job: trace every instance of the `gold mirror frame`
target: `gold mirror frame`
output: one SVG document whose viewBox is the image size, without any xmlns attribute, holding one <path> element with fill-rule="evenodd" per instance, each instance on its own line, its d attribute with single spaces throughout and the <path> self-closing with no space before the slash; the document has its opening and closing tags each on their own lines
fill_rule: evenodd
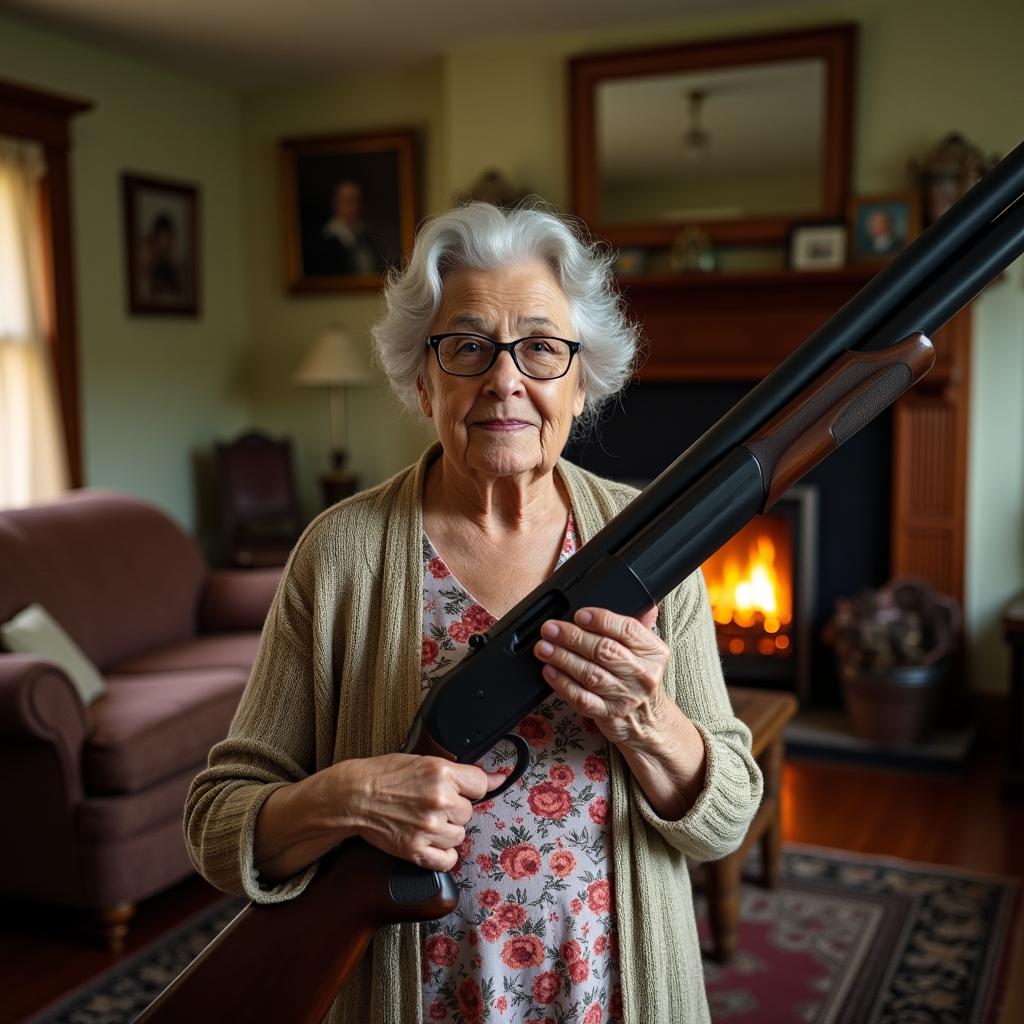
<svg viewBox="0 0 1024 1024">
<path fill-rule="evenodd" d="M 608 80 L 814 58 L 824 59 L 826 88 L 820 209 L 789 214 L 699 222 L 698 226 L 715 244 L 760 246 L 784 244 L 792 224 L 812 220 L 845 220 L 851 170 L 857 25 L 841 24 L 779 34 L 725 39 L 653 49 L 582 56 L 570 60 L 571 185 L 573 210 L 596 234 L 619 246 L 668 246 L 693 221 L 602 224 L 599 218 L 599 176 L 595 102 L 598 86 Z"/>
</svg>

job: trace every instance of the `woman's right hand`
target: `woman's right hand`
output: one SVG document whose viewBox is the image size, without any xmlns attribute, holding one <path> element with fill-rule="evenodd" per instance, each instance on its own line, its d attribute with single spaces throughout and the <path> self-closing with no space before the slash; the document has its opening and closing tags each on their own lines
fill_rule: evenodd
<svg viewBox="0 0 1024 1024">
<path fill-rule="evenodd" d="M 358 833 L 368 842 L 389 853 L 429 870 L 450 871 L 458 861 L 457 847 L 465 840 L 465 827 L 473 812 L 471 801 L 479 799 L 504 781 L 504 775 L 486 772 L 475 765 L 462 764 L 431 756 L 396 753 L 381 756 L 343 761 L 335 766 L 345 797 L 347 815 Z"/>
</svg>

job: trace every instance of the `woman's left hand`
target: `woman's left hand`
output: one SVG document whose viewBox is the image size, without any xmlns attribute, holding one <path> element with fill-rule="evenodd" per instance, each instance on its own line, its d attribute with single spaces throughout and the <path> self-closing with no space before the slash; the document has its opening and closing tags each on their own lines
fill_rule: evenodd
<svg viewBox="0 0 1024 1024">
<path fill-rule="evenodd" d="M 656 605 L 636 619 L 599 608 L 580 608 L 573 623 L 549 619 L 541 629 L 542 639 L 534 646 L 534 653 L 545 665 L 543 675 L 556 694 L 583 716 L 591 718 L 609 741 L 621 746 L 644 749 L 665 721 L 664 706 L 667 700 L 663 685 L 664 672 L 671 654 L 666 644 L 651 631 L 659 611 Z"/>
</svg>

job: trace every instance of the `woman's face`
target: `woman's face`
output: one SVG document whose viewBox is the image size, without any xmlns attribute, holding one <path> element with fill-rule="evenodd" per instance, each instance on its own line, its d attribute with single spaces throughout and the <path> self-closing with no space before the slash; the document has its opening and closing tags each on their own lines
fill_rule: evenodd
<svg viewBox="0 0 1024 1024">
<path fill-rule="evenodd" d="M 464 471 L 496 478 L 533 472 L 537 476 L 552 470 L 565 445 L 574 416 L 582 413 L 585 397 L 579 357 L 574 358 L 566 376 L 551 380 L 535 380 L 520 373 L 509 352 L 502 352 L 487 373 L 472 377 L 459 377 L 443 372 L 429 347 L 417 385 L 422 412 L 433 419 L 447 458 L 455 461 Z M 550 268 L 540 260 L 495 270 L 456 269 L 445 275 L 441 303 L 431 327 L 431 335 L 466 330 L 504 343 L 532 335 L 574 339 L 569 302 Z"/>
</svg>

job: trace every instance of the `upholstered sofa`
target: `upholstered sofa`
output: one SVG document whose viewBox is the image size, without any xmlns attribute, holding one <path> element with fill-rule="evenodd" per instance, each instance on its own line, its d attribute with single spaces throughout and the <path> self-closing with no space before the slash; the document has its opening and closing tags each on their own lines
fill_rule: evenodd
<svg viewBox="0 0 1024 1024">
<path fill-rule="evenodd" d="M 0 898 L 64 904 L 97 912 L 110 947 L 119 948 L 137 902 L 187 877 L 192 871 L 182 837 L 182 812 L 189 782 L 206 761 L 209 748 L 225 735 L 254 659 L 261 630 L 281 569 L 208 572 L 198 547 L 171 519 L 151 505 L 120 493 L 76 491 L 53 503 L 0 512 L 0 623 L 36 602 L 44 607 L 102 674 L 108 692 L 86 707 L 64 672 L 42 656 L 0 652 L 0 802 L 6 827 L 0 850 Z"/>
</svg>

